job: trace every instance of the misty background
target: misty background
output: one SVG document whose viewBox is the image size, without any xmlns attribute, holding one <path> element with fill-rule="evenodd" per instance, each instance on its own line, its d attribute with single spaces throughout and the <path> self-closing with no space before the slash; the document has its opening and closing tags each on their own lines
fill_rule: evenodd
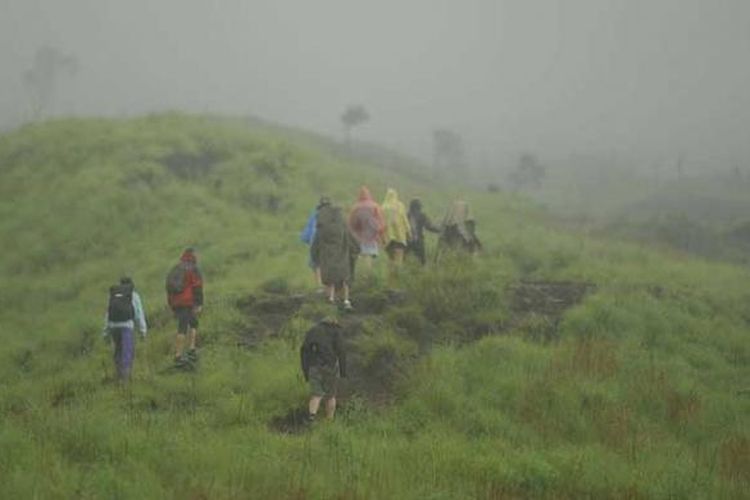
<svg viewBox="0 0 750 500">
<path fill-rule="evenodd" d="M 688 169 L 750 167 L 750 3 L 746 0 L 327 0 L 310 1 L 272 0 L 0 0 L 0 128 L 11 128 L 30 119 L 29 93 L 23 81 L 39 48 L 49 46 L 76 59 L 76 71 L 58 78 L 45 116 L 74 115 L 125 116 L 167 110 L 251 115 L 342 137 L 341 113 L 348 104 L 363 104 L 372 119 L 355 131 L 357 140 L 377 141 L 429 160 L 434 128 L 450 129 L 461 135 L 471 162 L 489 169 L 515 163 L 522 152 L 531 151 L 552 166 L 583 156 L 652 165 L 682 157 Z"/>
</svg>

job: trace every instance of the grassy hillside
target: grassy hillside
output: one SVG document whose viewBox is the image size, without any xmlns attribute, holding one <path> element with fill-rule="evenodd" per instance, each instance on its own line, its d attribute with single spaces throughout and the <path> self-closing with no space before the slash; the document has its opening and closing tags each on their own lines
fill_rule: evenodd
<svg viewBox="0 0 750 500">
<path fill-rule="evenodd" d="M 520 198 L 462 192 L 394 165 L 362 164 L 321 138 L 258 123 L 206 117 L 163 115 L 125 121 L 69 120 L 25 128 L 0 137 L 0 240 L 2 244 L 0 307 L 0 478 L 0 498 L 742 498 L 750 487 L 750 274 L 746 269 L 652 252 L 634 245 L 610 243 L 557 229 Z M 394 291 L 386 286 L 384 263 L 379 261 L 373 277 L 357 280 L 353 294 L 357 314 L 347 319 L 354 359 L 351 387 L 336 421 L 299 433 L 285 434 L 276 423 L 305 403 L 306 389 L 299 374 L 297 349 L 304 331 L 327 309 L 315 297 L 298 233 L 320 193 L 348 206 L 361 183 L 369 184 L 379 198 L 391 184 L 406 198 L 421 195 L 428 213 L 438 218 L 453 196 L 464 195 L 473 203 L 485 252 L 474 261 L 448 259 L 441 267 L 405 268 Z M 186 244 L 198 247 L 206 280 L 207 303 L 201 329 L 202 358 L 197 372 L 168 371 L 174 326 L 163 300 L 164 275 Z M 150 338 L 138 344 L 133 381 L 123 389 L 112 382 L 111 352 L 99 337 L 107 287 L 123 273 L 131 274 L 143 294 L 151 325 Z"/>
</svg>

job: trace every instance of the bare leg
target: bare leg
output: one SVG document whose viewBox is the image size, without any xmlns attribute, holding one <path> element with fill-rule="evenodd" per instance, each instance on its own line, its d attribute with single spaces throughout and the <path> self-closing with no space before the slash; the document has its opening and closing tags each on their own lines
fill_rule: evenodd
<svg viewBox="0 0 750 500">
<path fill-rule="evenodd" d="M 402 268 L 404 259 L 404 248 L 395 248 L 392 254 L 389 271 L 390 271 L 389 281 L 391 286 L 397 286 L 397 281 L 400 270 Z"/>
<path fill-rule="evenodd" d="M 189 349 L 194 351 L 196 347 L 197 331 L 194 327 L 189 330 Z"/>
<path fill-rule="evenodd" d="M 326 418 L 330 420 L 333 419 L 335 413 L 336 407 L 336 399 L 335 397 L 331 397 L 327 399 L 326 404 Z"/>
<path fill-rule="evenodd" d="M 175 358 L 182 358 L 186 341 L 186 335 L 181 333 L 177 333 L 175 339 Z"/>
<path fill-rule="evenodd" d="M 388 252 L 387 273 L 387 282 L 389 287 L 395 287 L 396 271 L 397 264 L 396 261 L 396 249 Z"/>
<path fill-rule="evenodd" d="M 315 282 L 318 287 L 322 287 L 324 285 L 322 284 L 321 271 L 319 267 L 314 270 L 314 272 Z"/>
<path fill-rule="evenodd" d="M 335 286 L 333 285 L 327 285 L 326 287 L 326 291 L 328 299 L 331 303 L 335 301 Z"/>
<path fill-rule="evenodd" d="M 342 286 L 343 294 L 343 298 L 345 302 L 348 302 L 349 300 L 349 287 L 348 283 L 344 282 Z"/>
<path fill-rule="evenodd" d="M 394 261 L 397 267 L 400 267 L 403 262 L 404 258 L 404 249 L 402 248 L 398 248 L 394 250 Z"/>
<path fill-rule="evenodd" d="M 322 398 L 321 396 L 311 396 L 308 407 L 309 414 L 313 416 L 317 414 Z"/>
</svg>

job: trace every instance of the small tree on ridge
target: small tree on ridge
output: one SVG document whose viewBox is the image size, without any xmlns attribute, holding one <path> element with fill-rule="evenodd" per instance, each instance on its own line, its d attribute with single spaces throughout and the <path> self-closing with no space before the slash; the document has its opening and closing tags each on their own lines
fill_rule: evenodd
<svg viewBox="0 0 750 500">
<path fill-rule="evenodd" d="M 350 145 L 351 137 L 351 130 L 356 127 L 368 121 L 370 118 L 369 114 L 363 105 L 350 105 L 345 110 L 341 116 L 341 120 L 345 130 L 346 143 Z"/>
</svg>

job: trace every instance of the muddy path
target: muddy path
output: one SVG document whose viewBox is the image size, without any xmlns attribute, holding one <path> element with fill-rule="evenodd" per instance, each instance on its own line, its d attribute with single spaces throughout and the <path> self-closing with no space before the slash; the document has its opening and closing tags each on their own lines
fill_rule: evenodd
<svg viewBox="0 0 750 500">
<path fill-rule="evenodd" d="M 355 311 L 339 314 L 347 353 L 348 377 L 340 381 L 338 399 L 344 408 L 348 400 L 358 397 L 373 407 L 390 404 L 396 396 L 396 386 L 420 357 L 427 354 L 438 336 L 433 334 L 442 327 L 423 318 L 418 321 L 399 321 L 397 325 L 393 324 L 394 310 L 407 317 L 419 314 L 418 304 L 403 292 L 382 290 L 360 292 L 353 296 Z M 506 289 L 504 301 L 510 313 L 505 321 L 491 324 L 466 322 L 463 342 L 472 342 L 484 336 L 505 334 L 513 330 L 523 330 L 531 339 L 548 342 L 558 338 L 558 327 L 566 311 L 580 302 L 596 288 L 588 282 L 518 282 Z M 266 293 L 243 297 L 236 304 L 248 321 L 237 334 L 237 346 L 252 349 L 273 338 L 289 338 L 290 326 L 295 321 L 315 322 L 332 309 L 320 294 Z M 305 431 L 308 426 L 306 409 L 301 406 L 274 418 L 269 423 L 269 428 L 277 432 L 292 434 Z M 420 345 L 417 352 L 403 353 L 386 344 L 374 348 L 362 340 L 375 336 L 384 329 L 391 329 Z M 293 342 L 301 341 L 298 333 Z"/>
<path fill-rule="evenodd" d="M 559 329 L 560 323 L 566 311 L 580 303 L 589 294 L 597 290 L 594 284 L 583 282 L 570 282 L 524 281 L 508 287 L 511 316 L 511 320 L 506 326 L 506 330 L 523 329 L 530 338 L 539 341 L 554 341 L 559 339 Z"/>
<path fill-rule="evenodd" d="M 388 308 L 397 307 L 405 303 L 405 295 L 391 290 L 377 293 L 361 294 L 357 298 L 355 311 L 338 314 L 339 322 L 342 327 L 347 355 L 348 377 L 341 381 L 339 393 L 342 401 L 356 394 L 364 397 L 373 402 L 381 402 L 389 399 L 393 381 L 400 371 L 397 355 L 385 349 L 365 356 L 357 341 L 367 332 L 374 333 L 384 322 L 383 314 Z M 239 301 L 238 306 L 251 320 L 238 335 L 237 345 L 248 348 L 254 348 L 269 339 L 286 337 L 287 328 L 291 320 L 298 319 L 314 322 L 334 310 L 319 294 L 306 294 L 274 295 L 268 295 L 247 297 Z"/>
</svg>

